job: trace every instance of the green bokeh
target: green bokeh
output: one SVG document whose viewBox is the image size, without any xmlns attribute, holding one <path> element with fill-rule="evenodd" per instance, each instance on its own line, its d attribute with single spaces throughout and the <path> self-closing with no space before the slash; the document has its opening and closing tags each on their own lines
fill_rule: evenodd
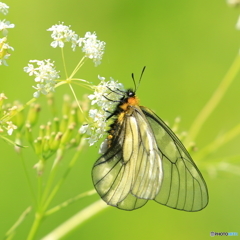
<svg viewBox="0 0 240 240">
<path fill-rule="evenodd" d="M 11 101 L 18 99 L 22 102 L 31 100 L 33 92 L 33 80 L 22 71 L 30 59 L 53 59 L 63 75 L 60 50 L 50 47 L 51 38 L 46 29 L 59 22 L 63 22 L 82 36 L 88 31 L 96 31 L 99 38 L 107 43 L 105 54 L 101 65 L 95 68 L 89 60 L 77 75 L 82 78 L 98 83 L 97 75 L 118 79 L 127 87 L 132 87 L 131 73 L 134 72 L 137 80 L 143 66 L 147 66 L 143 79 L 137 93 L 142 104 L 154 110 L 162 118 L 172 123 L 176 116 L 181 116 L 181 131 L 187 130 L 199 112 L 221 81 L 238 53 L 240 44 L 240 33 L 234 28 L 240 10 L 229 8 L 224 0 L 172 1 L 163 0 L 145 1 L 128 0 L 85 1 L 79 0 L 59 1 L 55 0 L 27 1 L 8 0 L 4 2 L 10 6 L 10 12 L 5 18 L 15 24 L 15 28 L 9 30 L 8 41 L 15 49 L 9 60 L 9 67 L 0 67 L 0 92 L 4 92 Z M 219 171 L 214 178 L 207 171 L 204 164 L 218 157 L 223 162 L 229 156 L 239 156 L 239 137 L 201 161 L 200 166 L 209 188 L 210 198 L 209 206 L 205 210 L 195 213 L 187 213 L 170 209 L 153 202 L 136 211 L 126 212 L 111 207 L 92 218 L 65 239 L 91 239 L 105 240 L 136 239 L 140 240 L 151 239 L 208 239 L 211 231 L 222 232 L 240 232 L 239 175 Z M 26 182 L 20 159 L 10 146 L 2 141 L 0 148 L 1 157 L 0 166 L 0 219 L 0 233 L 1 237 L 8 230 L 27 206 L 31 205 L 31 198 Z M 240 84 L 238 76 L 224 98 L 203 127 L 196 141 L 199 150 L 238 123 L 240 118 L 239 103 L 239 94 Z M 94 146 L 84 152 L 53 205 L 57 204 L 82 192 L 92 189 L 91 168 L 97 157 L 98 148 Z M 74 204 L 46 220 L 38 233 L 40 237 L 44 235 L 81 209 L 99 198 L 95 195 Z M 25 149 L 24 153 L 28 170 L 34 185 L 37 177 L 32 167 L 37 160 L 30 149 Z M 24 239 L 33 219 L 32 213 L 19 228 L 17 239 Z M 80 52 L 74 54 L 67 50 L 67 68 L 71 71 L 79 60 Z M 61 87 L 55 93 L 56 101 L 60 106 L 63 94 L 70 93 L 68 87 Z M 75 88 L 79 97 L 86 92 L 83 88 Z M 40 118 L 40 124 L 50 120 L 46 114 Z M 38 100 L 46 107 L 45 97 Z M 62 168 L 67 164 L 63 163 Z"/>
</svg>

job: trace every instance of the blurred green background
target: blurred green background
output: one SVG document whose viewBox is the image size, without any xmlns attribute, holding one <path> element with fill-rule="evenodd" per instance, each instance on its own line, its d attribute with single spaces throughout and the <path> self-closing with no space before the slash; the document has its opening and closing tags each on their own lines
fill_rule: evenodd
<svg viewBox="0 0 240 240">
<path fill-rule="evenodd" d="M 99 67 L 94 67 L 92 62 L 88 61 L 76 76 L 98 83 L 97 75 L 116 78 L 127 87 L 132 87 L 131 72 L 135 73 L 137 80 L 143 66 L 147 66 L 138 94 L 142 104 L 154 110 L 162 118 L 172 124 L 177 115 L 181 117 L 180 131 L 187 131 L 196 116 L 219 84 L 239 52 L 240 42 L 240 33 L 234 28 L 240 11 L 227 6 L 225 0 L 191 0 L 173 1 L 161 0 L 149 1 L 125 0 L 87 1 L 77 0 L 59 1 L 55 0 L 27 1 L 8 0 L 4 2 L 10 6 L 10 12 L 5 18 L 17 26 L 9 30 L 8 43 L 16 49 L 8 61 L 9 67 L 0 66 L 0 91 L 6 94 L 10 102 L 17 99 L 24 103 L 32 98 L 34 81 L 22 71 L 30 59 L 53 59 L 56 63 L 57 69 L 63 72 L 60 50 L 50 47 L 51 37 L 47 29 L 60 21 L 68 25 L 82 37 L 86 31 L 96 31 L 98 38 L 107 43 L 106 50 L 102 63 Z M 240 232 L 240 213 L 239 194 L 240 175 L 217 170 L 215 177 L 209 174 L 207 163 L 216 159 L 227 162 L 229 156 L 236 156 L 239 168 L 240 138 L 238 137 L 206 158 L 196 162 L 205 178 L 209 188 L 210 200 L 208 207 L 199 213 L 188 213 L 170 209 L 151 201 L 141 209 L 131 212 L 122 211 L 111 207 L 90 219 L 65 239 L 96 239 L 100 240 L 137 239 L 209 239 L 211 231 L 222 232 Z M 31 199 L 20 159 L 10 146 L 1 140 L 0 183 L 0 236 L 4 234 L 31 203 Z M 238 76 L 222 101 L 203 127 L 196 141 L 197 147 L 200 149 L 237 124 L 240 118 L 239 103 L 240 82 Z M 98 157 L 98 146 L 92 146 L 85 151 L 71 173 L 68 180 L 54 202 L 53 206 L 80 193 L 93 188 L 91 180 L 91 167 Z M 95 195 L 78 202 L 45 220 L 38 234 L 38 239 L 83 208 L 100 197 Z M 37 178 L 32 166 L 38 161 L 30 149 L 25 149 L 24 154 L 27 161 L 27 168 L 35 187 Z M 67 66 L 69 72 L 73 69 L 81 56 L 80 50 L 73 54 L 70 50 L 66 52 Z M 17 239 L 25 239 L 34 215 L 30 214 L 18 230 Z M 39 123 L 44 124 L 50 119 L 47 113 L 46 100 L 44 96 L 38 100 L 44 107 Z M 55 94 L 56 102 L 60 107 L 63 94 L 70 93 L 69 89 L 65 86 L 57 89 Z M 87 90 L 75 88 L 79 97 Z"/>
</svg>

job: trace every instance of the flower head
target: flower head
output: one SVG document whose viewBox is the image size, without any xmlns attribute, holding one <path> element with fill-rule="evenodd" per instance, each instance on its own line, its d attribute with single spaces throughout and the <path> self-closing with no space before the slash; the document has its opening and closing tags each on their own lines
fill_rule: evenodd
<svg viewBox="0 0 240 240">
<path fill-rule="evenodd" d="M 51 46 L 55 48 L 58 47 L 63 48 L 65 42 L 72 42 L 72 47 L 74 51 L 77 45 L 78 44 L 76 44 L 79 38 L 79 37 L 75 32 L 70 29 L 70 26 L 67 26 L 62 23 L 61 24 L 57 24 L 52 26 L 51 28 L 47 29 L 47 31 L 52 31 L 51 37 L 52 37 L 54 41 L 51 44 Z"/>
<path fill-rule="evenodd" d="M 89 116 L 93 123 L 83 125 L 80 129 L 80 133 L 85 133 L 90 136 L 88 139 L 90 146 L 97 142 L 101 138 L 102 138 L 105 133 L 107 129 L 107 125 L 106 120 L 112 111 L 113 112 L 116 107 L 117 102 L 122 95 L 119 94 L 118 91 L 124 91 L 123 84 L 119 83 L 112 78 L 106 83 L 105 78 L 98 76 L 101 81 L 97 86 L 93 87 L 95 88 L 94 94 L 89 95 L 89 99 L 91 100 L 91 105 L 97 105 L 96 108 L 92 108 L 89 112 Z"/>
<path fill-rule="evenodd" d="M 73 51 L 75 51 L 76 47 L 81 47 L 83 52 L 85 53 L 85 57 L 93 60 L 95 66 L 98 66 L 101 62 L 105 47 L 106 43 L 103 41 L 98 40 L 97 37 L 96 33 L 87 32 L 83 38 L 80 38 L 74 31 L 69 28 L 72 26 L 67 26 L 63 23 L 54 25 L 50 28 L 46 30 L 48 31 L 52 31 L 51 37 L 55 40 L 51 43 L 51 46 L 55 48 L 58 47 L 63 48 L 66 42 L 71 42 Z"/>
<path fill-rule="evenodd" d="M 4 3 L 0 2 L 0 13 L 3 13 L 4 15 L 8 14 L 8 10 L 9 6 L 8 6 Z"/>
<path fill-rule="evenodd" d="M 27 67 L 24 67 L 24 71 L 28 73 L 30 77 L 31 76 L 35 77 L 34 81 L 38 83 L 36 86 L 32 86 L 37 90 L 33 95 L 35 98 L 39 97 L 41 93 L 45 95 L 49 93 L 49 92 L 53 92 L 55 91 L 54 87 L 56 82 L 55 83 L 55 79 L 59 78 L 59 72 L 55 70 L 54 63 L 51 63 L 49 58 L 48 60 L 42 60 L 44 61 L 36 60 L 30 60 L 30 62 Z M 34 63 L 38 66 L 35 66 L 30 63 Z"/>
<path fill-rule="evenodd" d="M 92 59 L 95 64 L 95 66 L 98 66 L 101 62 L 105 47 L 106 43 L 103 41 L 98 40 L 95 31 L 94 33 L 88 32 L 87 31 L 84 38 L 80 38 L 78 42 L 79 46 L 82 46 L 82 50 L 85 54 L 85 57 Z"/>
</svg>

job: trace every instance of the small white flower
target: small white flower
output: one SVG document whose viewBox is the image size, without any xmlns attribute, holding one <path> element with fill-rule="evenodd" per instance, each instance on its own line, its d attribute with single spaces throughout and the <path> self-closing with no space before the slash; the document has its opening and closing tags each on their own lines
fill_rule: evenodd
<svg viewBox="0 0 240 240">
<path fill-rule="evenodd" d="M 83 134 L 87 132 L 89 124 L 88 126 L 88 124 L 84 124 L 80 127 L 79 132 L 81 134 Z"/>
<path fill-rule="evenodd" d="M 101 62 L 105 47 L 106 43 L 103 41 L 97 40 L 97 38 L 96 33 L 87 32 L 84 38 L 80 38 L 78 44 L 80 46 L 82 46 L 82 50 L 85 54 L 86 57 L 92 59 L 95 64 L 95 66 L 98 66 Z"/>
<path fill-rule="evenodd" d="M 8 34 L 8 30 L 6 29 L 10 28 L 14 28 L 15 26 L 16 25 L 12 24 L 8 21 L 4 20 L 0 20 L 0 31 L 2 31 L 4 36 L 6 36 Z"/>
<path fill-rule="evenodd" d="M 99 150 L 98 154 L 99 153 L 100 154 L 104 154 L 107 150 L 108 145 L 108 141 L 106 138 L 101 144 Z"/>
<path fill-rule="evenodd" d="M 16 127 L 11 121 L 7 122 L 6 122 L 8 126 L 7 127 L 7 131 L 8 135 L 12 135 L 13 130 L 17 129 L 17 125 Z"/>
<path fill-rule="evenodd" d="M 85 125 L 80 128 L 80 133 L 85 133 L 90 136 L 88 139 L 89 144 L 92 145 L 100 139 L 106 132 L 107 128 L 107 124 L 106 120 L 109 115 L 114 111 L 119 100 L 123 95 L 120 91 L 124 91 L 123 84 L 119 83 L 112 78 L 108 81 L 105 81 L 105 78 L 99 76 L 98 78 L 102 81 L 96 86 L 93 88 L 95 89 L 94 94 L 88 95 L 92 105 L 97 105 L 98 108 L 90 109 L 89 112 L 89 116 L 91 119 L 92 124 Z"/>
<path fill-rule="evenodd" d="M 49 59 L 41 61 L 39 60 L 31 60 L 28 62 L 37 64 L 36 68 L 33 64 L 28 64 L 28 66 L 24 67 L 24 71 L 30 75 L 28 76 L 33 76 L 35 77 L 34 81 L 38 83 L 37 85 L 32 87 L 38 90 L 32 95 L 36 98 L 39 97 L 41 93 L 45 95 L 49 93 L 49 92 L 53 92 L 56 91 L 54 87 L 56 83 L 55 80 L 60 77 L 59 76 L 59 72 L 55 70 L 54 63 L 51 63 Z"/>
<path fill-rule="evenodd" d="M 36 75 L 37 73 L 37 68 L 36 70 L 33 64 L 28 64 L 28 66 L 26 67 L 24 67 L 24 71 L 30 75 L 28 76 Z"/>
<path fill-rule="evenodd" d="M 95 123 L 96 120 L 97 122 L 96 118 L 98 111 L 97 109 L 90 109 L 89 112 L 89 117 L 91 117 Z"/>
<path fill-rule="evenodd" d="M 0 13 L 3 13 L 4 15 L 8 14 L 8 10 L 9 6 L 4 3 L 0 2 Z"/>
<path fill-rule="evenodd" d="M 79 37 L 75 32 L 70 29 L 70 26 L 67 26 L 62 23 L 63 24 L 57 24 L 52 26 L 51 28 L 47 29 L 47 31 L 52 31 L 51 37 L 52 37 L 54 41 L 51 44 L 51 46 L 55 48 L 58 47 L 63 48 L 65 42 L 71 42 L 73 51 L 75 50 Z"/>
<path fill-rule="evenodd" d="M 0 65 L 3 65 L 8 66 L 7 61 L 6 63 L 6 59 L 8 59 L 9 58 L 11 54 L 9 53 L 8 52 L 9 48 L 10 50 L 14 50 L 13 47 L 9 46 L 10 45 L 6 43 L 7 39 L 6 37 L 2 38 L 0 40 Z"/>
</svg>

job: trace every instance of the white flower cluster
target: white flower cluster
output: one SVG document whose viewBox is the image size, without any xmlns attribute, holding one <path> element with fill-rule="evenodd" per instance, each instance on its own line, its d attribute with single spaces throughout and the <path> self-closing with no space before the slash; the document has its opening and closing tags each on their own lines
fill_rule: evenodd
<svg viewBox="0 0 240 240">
<path fill-rule="evenodd" d="M 9 45 L 7 42 L 7 37 L 6 37 L 8 33 L 8 28 L 14 28 L 15 26 L 16 25 L 12 24 L 4 19 L 5 20 L 0 20 L 0 33 L 1 31 L 4 37 L 2 38 L 0 38 L 0 65 L 3 65 L 8 66 L 6 60 L 7 59 L 8 59 L 10 55 L 8 52 L 9 48 L 10 50 L 14 50 L 13 47 L 9 46 Z M 8 10 L 9 6 L 8 6 L 4 3 L 0 2 L 0 13 L 4 14 L 5 16 L 8 12 Z"/>
<path fill-rule="evenodd" d="M 50 45 L 54 48 L 58 47 L 63 48 L 65 42 L 71 42 L 73 50 L 75 50 L 77 43 L 79 37 L 78 36 L 75 32 L 70 29 L 70 26 L 67 26 L 62 23 L 63 24 L 57 24 L 52 26 L 51 28 L 47 29 L 47 31 L 52 31 L 51 37 L 55 40 Z"/>
<path fill-rule="evenodd" d="M 97 66 L 101 63 L 102 57 L 103 56 L 106 43 L 103 41 L 98 40 L 95 31 L 94 33 L 88 32 L 87 31 L 84 38 L 80 38 L 78 42 L 79 46 L 82 46 L 82 50 L 85 54 L 85 57 L 92 59 L 95 65 L 96 66 Z"/>
<path fill-rule="evenodd" d="M 105 133 L 107 129 L 107 125 L 106 120 L 109 115 L 114 111 L 119 100 L 123 94 L 119 91 L 125 91 L 123 85 L 119 83 L 112 78 L 110 78 L 110 81 L 105 82 L 105 78 L 99 76 L 98 78 L 102 81 L 96 86 L 93 88 L 95 89 L 94 94 L 88 96 L 91 101 L 91 105 L 97 105 L 97 108 L 93 109 L 90 109 L 89 114 L 90 119 L 91 117 L 92 123 L 83 125 L 80 129 L 80 133 L 85 133 L 89 136 L 88 141 L 90 146 L 97 142 L 101 138 L 102 138 Z"/>
<path fill-rule="evenodd" d="M 55 40 L 51 43 L 51 46 L 55 48 L 58 47 L 63 48 L 66 42 L 70 42 L 72 43 L 71 48 L 72 46 L 73 51 L 75 51 L 76 47 L 82 47 L 82 51 L 85 53 L 85 57 L 93 60 L 95 66 L 98 66 L 101 62 L 105 47 L 106 43 L 97 39 L 97 36 L 95 32 L 94 33 L 88 32 L 86 33 L 84 38 L 80 38 L 75 32 L 76 31 L 71 30 L 69 26 L 64 25 L 64 23 L 60 23 L 62 24 L 57 24 L 52 26 L 51 28 L 47 29 L 47 31 L 52 31 L 51 37 Z"/>
<path fill-rule="evenodd" d="M 18 126 L 16 126 L 11 122 L 13 121 L 0 121 L 0 133 L 3 133 L 5 128 L 5 130 L 7 130 L 8 135 L 12 135 L 13 131 L 18 128 L 16 127 Z M 18 108 L 15 106 L 11 107 L 13 108 L 8 109 L 8 111 L 3 111 L 4 116 L 1 116 L 1 119 L 3 119 L 11 114 L 11 110 L 12 111 L 16 109 Z M 2 110 L 1 108 L 2 108 L 4 100 L 8 99 L 7 98 L 4 93 L 0 93 L 0 106 L 0 110 Z"/>
<path fill-rule="evenodd" d="M 24 71 L 30 75 L 28 76 L 35 76 L 35 82 L 39 83 L 35 86 L 33 86 L 37 91 L 32 95 L 36 98 L 38 98 L 39 97 L 41 93 L 45 95 L 49 93 L 50 92 L 55 92 L 54 88 L 55 84 L 56 84 L 55 79 L 59 78 L 59 72 L 55 70 L 54 63 L 51 63 L 49 58 L 48 60 L 42 60 L 44 61 L 36 60 L 32 60 L 28 61 L 30 62 L 27 67 L 24 67 Z M 36 63 L 36 67 L 32 64 L 30 63 Z"/>
</svg>

